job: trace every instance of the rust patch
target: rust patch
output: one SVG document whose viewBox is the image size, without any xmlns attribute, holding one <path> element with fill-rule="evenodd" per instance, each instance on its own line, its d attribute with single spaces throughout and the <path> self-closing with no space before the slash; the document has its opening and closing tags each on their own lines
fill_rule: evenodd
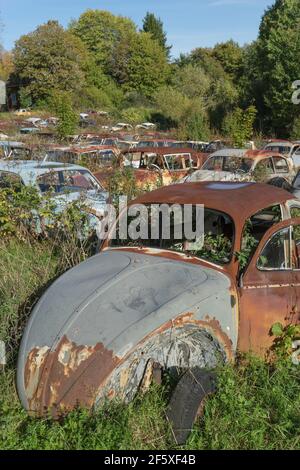
<svg viewBox="0 0 300 470">
<path fill-rule="evenodd" d="M 120 361 L 118 357 L 114 356 L 113 352 L 108 350 L 100 343 L 93 346 L 79 346 L 69 340 L 65 335 L 53 351 L 46 347 L 33 349 L 28 356 L 25 369 L 25 387 L 29 405 L 29 409 L 41 415 L 49 411 L 55 417 L 77 406 L 89 407 L 93 405 L 95 396 L 100 386 Z"/>
</svg>

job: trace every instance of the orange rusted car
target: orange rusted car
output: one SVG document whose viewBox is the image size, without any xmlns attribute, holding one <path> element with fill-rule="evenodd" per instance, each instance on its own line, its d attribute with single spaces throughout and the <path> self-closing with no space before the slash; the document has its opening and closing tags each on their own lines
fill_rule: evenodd
<svg viewBox="0 0 300 470">
<path fill-rule="evenodd" d="M 190 148 L 156 147 L 138 147 L 122 151 L 118 163 L 118 168 L 132 168 L 138 187 L 148 187 L 152 188 L 158 185 L 168 185 L 187 176 L 192 171 L 201 167 L 204 162 L 206 157 Z M 107 188 L 109 184 L 109 179 L 115 171 L 112 168 L 109 172 L 102 170 L 95 172 L 95 177 Z"/>
</svg>

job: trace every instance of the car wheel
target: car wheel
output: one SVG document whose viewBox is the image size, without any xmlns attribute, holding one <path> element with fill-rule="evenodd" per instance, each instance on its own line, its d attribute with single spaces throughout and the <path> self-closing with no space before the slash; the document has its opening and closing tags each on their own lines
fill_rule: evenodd
<svg viewBox="0 0 300 470">
<path fill-rule="evenodd" d="M 130 402 L 139 391 L 145 392 L 149 387 L 152 379 L 157 375 L 155 371 L 161 371 L 162 375 L 166 374 L 173 378 L 175 383 L 179 385 L 178 380 L 182 381 L 187 371 L 196 371 L 196 378 L 199 370 L 214 370 L 217 366 L 230 360 L 229 352 L 224 347 L 210 332 L 193 324 L 186 324 L 180 327 L 157 332 L 157 334 L 153 334 L 131 351 L 118 367 L 114 370 L 104 386 L 99 390 L 94 403 L 96 408 L 102 403 L 105 397 L 116 398 L 126 403 Z"/>
<path fill-rule="evenodd" d="M 175 441 L 179 446 L 185 443 L 189 436 L 195 421 L 203 411 L 204 402 L 207 396 L 215 392 L 216 390 L 216 377 L 215 373 L 204 370 L 198 367 L 187 370 L 179 381 L 172 395 L 167 412 L 167 417 L 170 423 Z"/>
</svg>

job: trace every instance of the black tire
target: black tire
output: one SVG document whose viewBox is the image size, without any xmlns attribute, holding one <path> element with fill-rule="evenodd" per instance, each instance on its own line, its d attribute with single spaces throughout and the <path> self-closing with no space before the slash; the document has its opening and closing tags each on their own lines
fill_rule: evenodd
<svg viewBox="0 0 300 470">
<path fill-rule="evenodd" d="M 199 410 L 203 404 L 205 398 L 216 391 L 216 375 L 212 373 L 199 368 L 194 368 L 186 371 L 178 383 L 173 393 L 168 407 L 167 414 L 168 419 L 171 425 L 174 437 L 178 445 L 183 445 L 188 438 L 198 414 Z"/>
</svg>

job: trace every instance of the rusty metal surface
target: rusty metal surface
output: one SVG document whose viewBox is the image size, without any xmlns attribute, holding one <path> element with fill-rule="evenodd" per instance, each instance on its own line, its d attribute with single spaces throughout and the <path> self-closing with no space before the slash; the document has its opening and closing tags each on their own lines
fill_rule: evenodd
<svg viewBox="0 0 300 470">
<path fill-rule="evenodd" d="M 148 193 L 144 194 L 132 203 L 144 204 L 155 203 L 177 204 L 204 204 L 206 208 L 212 208 L 230 215 L 236 225 L 241 222 L 244 227 L 245 220 L 258 211 L 274 204 L 284 203 L 294 197 L 286 191 L 266 184 L 254 183 L 203 182 L 173 185 Z"/>
<path fill-rule="evenodd" d="M 112 372 L 122 373 L 121 383 L 126 384 L 127 363 L 134 364 L 137 356 L 147 357 L 146 351 L 157 359 L 154 346 L 159 337 L 170 338 L 170 331 L 176 331 L 184 326 L 207 332 L 214 340 L 212 350 L 225 351 L 224 356 L 231 358 L 236 347 L 238 321 L 236 308 L 232 307 L 230 291 L 231 281 L 226 275 L 207 267 L 188 264 L 173 260 L 149 256 L 144 254 L 109 250 L 94 257 L 74 268 L 57 280 L 46 292 L 33 311 L 23 337 L 18 360 L 18 391 L 21 400 L 26 409 L 42 414 L 46 407 L 55 414 L 73 407 L 77 404 L 90 406 L 101 393 Z M 137 374 L 135 379 L 136 385 L 143 376 Z M 171 356 L 175 362 L 175 352 Z M 211 363 L 215 355 L 211 353 Z M 142 365 L 139 369 L 142 375 Z M 190 356 L 195 357 L 196 352 Z"/>
<path fill-rule="evenodd" d="M 277 322 L 286 325 L 293 323 L 300 323 L 299 298 L 300 300 L 300 271 L 291 269 L 283 270 L 261 270 L 257 268 L 257 262 L 263 248 L 270 238 L 281 229 L 294 225 L 300 226 L 300 219 L 286 220 L 277 224 L 267 231 L 260 243 L 254 255 L 244 276 L 239 290 L 240 296 L 240 318 L 238 348 L 245 353 L 250 350 L 259 355 L 264 356 L 266 352 L 271 346 L 274 339 L 271 335 L 270 331 L 273 324 Z"/>
<path fill-rule="evenodd" d="M 190 170 L 188 165 L 186 169 L 176 170 L 169 170 L 167 167 L 163 157 L 166 155 L 176 155 L 180 156 L 184 154 L 188 155 L 192 162 L 193 168 L 200 168 L 206 159 L 199 152 L 195 152 L 193 149 L 187 148 L 159 147 L 142 147 L 138 148 L 126 149 L 121 152 L 116 165 L 117 168 L 123 168 L 126 155 L 135 154 L 141 157 L 146 153 L 157 155 L 160 161 L 159 162 L 160 172 L 149 168 L 132 168 L 135 178 L 137 186 L 143 189 L 146 185 L 149 189 L 157 187 L 158 180 L 164 185 L 169 185 L 177 181 L 186 176 Z M 109 184 L 109 180 L 113 175 L 116 169 L 115 167 L 110 169 L 102 169 L 94 172 L 94 175 L 105 188 L 108 188 Z"/>
</svg>

